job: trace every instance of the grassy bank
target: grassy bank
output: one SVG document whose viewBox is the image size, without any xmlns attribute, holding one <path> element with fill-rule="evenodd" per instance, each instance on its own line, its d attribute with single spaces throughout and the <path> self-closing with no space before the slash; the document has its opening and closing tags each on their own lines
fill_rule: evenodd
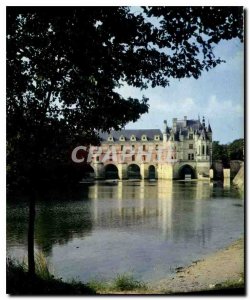
<svg viewBox="0 0 250 300">
<path fill-rule="evenodd" d="M 21 264 L 8 259 L 7 264 L 7 285 L 6 290 L 7 294 L 14 295 L 84 295 L 91 295 L 96 294 L 95 290 L 90 287 L 79 282 L 74 281 L 67 283 L 59 279 L 55 279 L 53 275 L 50 274 L 46 268 L 38 270 L 37 274 L 33 277 L 29 276 L 27 269 L 25 264 Z M 41 266 L 37 267 L 41 269 Z"/>
<path fill-rule="evenodd" d="M 193 264 L 176 273 L 175 277 L 163 279 L 162 283 L 160 282 L 153 286 L 142 282 L 135 279 L 132 274 L 119 274 L 111 281 L 101 281 L 93 280 L 84 284 L 76 281 L 66 282 L 56 278 L 52 274 L 51 270 L 45 258 L 42 254 L 36 255 L 36 276 L 31 278 L 28 274 L 26 263 L 19 263 L 9 259 L 7 261 L 7 293 L 13 295 L 95 295 L 93 294 L 106 295 L 122 294 L 139 295 L 143 294 L 154 295 L 158 294 L 179 295 L 245 295 L 245 289 L 243 269 L 240 271 L 241 267 L 235 269 L 235 266 L 243 264 L 242 259 L 238 256 L 242 255 L 244 244 L 244 240 L 240 239 L 226 248 L 208 256 L 203 260 Z M 230 274 L 227 276 L 222 276 L 225 274 Z"/>
<path fill-rule="evenodd" d="M 28 274 L 26 268 L 21 264 L 13 263 L 12 261 L 8 261 L 7 266 L 7 293 L 11 295 L 93 295 L 97 294 L 101 295 L 124 294 L 151 294 L 193 295 L 243 295 L 245 292 L 245 287 L 243 278 L 239 281 L 229 281 L 219 284 L 217 284 L 209 290 L 184 293 L 180 293 L 169 290 L 155 290 L 147 286 L 145 283 L 135 280 L 132 275 L 126 274 L 118 275 L 112 282 L 96 281 L 92 281 L 86 284 L 74 281 L 68 282 L 64 282 L 60 279 L 56 279 L 50 274 L 46 272 L 31 278 Z"/>
<path fill-rule="evenodd" d="M 36 257 L 36 275 L 33 277 L 29 276 L 26 264 L 17 262 L 10 259 L 7 260 L 7 294 L 14 295 L 83 295 L 106 294 L 120 294 L 127 293 L 144 294 L 148 287 L 143 283 L 134 279 L 133 275 L 127 274 L 119 274 L 112 282 L 98 281 L 94 280 L 86 284 L 79 282 L 73 280 L 69 282 L 65 282 L 60 279 L 54 277 L 49 270 L 47 263 L 43 256 L 40 255 Z"/>
</svg>

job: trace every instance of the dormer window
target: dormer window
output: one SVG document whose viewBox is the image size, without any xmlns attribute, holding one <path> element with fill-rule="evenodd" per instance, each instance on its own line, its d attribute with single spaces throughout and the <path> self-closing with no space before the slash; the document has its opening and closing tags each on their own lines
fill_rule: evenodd
<svg viewBox="0 0 250 300">
<path fill-rule="evenodd" d="M 159 135 L 155 135 L 154 138 L 155 141 L 159 141 L 160 140 L 160 136 Z"/>
<path fill-rule="evenodd" d="M 136 139 L 135 135 L 131 135 L 130 141 L 131 140 L 132 141 L 136 141 Z"/>
<path fill-rule="evenodd" d="M 109 142 L 113 142 L 113 137 L 111 136 L 109 136 L 108 139 Z"/>
<path fill-rule="evenodd" d="M 147 137 L 144 133 L 144 135 L 142 135 L 141 140 L 143 141 L 147 141 Z"/>
<path fill-rule="evenodd" d="M 124 136 L 120 136 L 119 140 L 121 141 L 125 141 L 125 137 Z"/>
</svg>

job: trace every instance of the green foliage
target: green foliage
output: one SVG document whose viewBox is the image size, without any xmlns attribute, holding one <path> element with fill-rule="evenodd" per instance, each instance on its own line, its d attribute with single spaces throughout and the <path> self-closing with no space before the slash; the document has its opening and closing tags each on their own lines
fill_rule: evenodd
<svg viewBox="0 0 250 300">
<path fill-rule="evenodd" d="M 81 177 L 81 173 L 71 162 L 71 151 L 78 145 L 99 144 L 98 131 L 103 130 L 120 129 L 129 121 L 135 122 L 140 116 L 148 111 L 147 99 L 143 97 L 139 99 L 121 96 L 117 90 L 123 83 L 143 89 L 149 86 L 167 86 L 170 78 L 199 77 L 202 71 L 211 69 L 223 61 L 215 56 L 212 48 L 222 39 L 243 38 L 242 8 L 236 7 L 202 7 L 198 8 L 186 7 L 152 7 L 144 8 L 144 13 L 132 13 L 129 7 L 7 7 L 7 167 L 8 185 L 15 183 L 22 186 L 34 184 L 43 180 L 50 182 L 75 182 Z M 155 25 L 149 21 L 151 16 L 159 18 L 160 23 Z"/>
<path fill-rule="evenodd" d="M 233 160 L 244 160 L 244 154 L 243 156 L 244 148 L 244 140 L 242 139 L 236 139 L 238 140 L 234 140 L 230 145 L 229 143 L 229 151 L 230 159 Z"/>
<path fill-rule="evenodd" d="M 146 284 L 136 280 L 135 280 L 133 276 L 128 274 L 121 274 L 117 276 L 114 281 L 114 289 L 116 289 L 120 291 L 130 291 L 138 289 L 146 289 Z"/>
<path fill-rule="evenodd" d="M 75 282 L 71 284 L 70 283 L 66 283 L 59 279 L 54 279 L 52 275 L 46 279 L 37 276 L 30 277 L 26 269 L 23 265 L 8 259 L 7 262 L 7 293 L 11 295 L 91 295 L 96 294 L 94 290 L 84 284 Z"/>
<path fill-rule="evenodd" d="M 221 144 L 217 141 L 213 141 L 213 161 L 217 160 L 221 160 L 224 165 L 228 167 L 230 160 L 244 160 L 243 152 L 244 150 L 244 140 L 242 139 L 238 139 L 236 140 L 235 140 L 231 143 L 225 145 Z"/>
<path fill-rule="evenodd" d="M 27 264 L 23 262 L 21 263 L 9 258 L 7 260 L 7 293 L 13 295 L 65 295 L 85 294 L 89 295 L 97 293 L 102 294 L 110 294 L 122 291 L 130 291 L 141 290 L 146 291 L 147 287 L 145 283 L 135 280 L 133 276 L 128 274 L 120 274 L 111 282 L 107 282 L 95 280 L 91 280 L 88 284 L 84 284 L 78 281 L 72 280 L 68 283 L 64 282 L 60 279 L 55 278 L 50 272 L 46 260 L 42 254 L 36 256 L 36 276 L 30 277 L 27 271 Z"/>
<path fill-rule="evenodd" d="M 191 77 L 198 78 L 203 70 L 207 71 L 224 61 L 214 56 L 213 49 L 214 45 L 218 43 L 221 39 L 227 40 L 238 37 L 242 42 L 243 38 L 243 13 L 241 7 L 229 7 L 225 8 L 221 7 L 177 7 L 151 6 L 143 8 L 148 17 L 154 17 L 161 18 L 159 30 L 157 32 L 157 45 L 162 49 L 167 48 L 170 54 L 170 58 L 166 64 L 170 69 L 170 76 L 176 78 Z M 172 63 L 179 67 L 171 69 Z"/>
<path fill-rule="evenodd" d="M 148 289 L 145 283 L 142 282 L 137 280 L 130 274 L 125 273 L 123 274 L 118 274 L 116 278 L 113 281 L 109 282 L 102 281 L 98 280 L 91 280 L 88 284 L 89 287 L 95 290 L 95 291 L 99 293 L 110 294 L 119 292 L 124 291 L 124 292 L 129 291 L 129 292 L 137 290 L 138 291 L 145 291 Z"/>
<path fill-rule="evenodd" d="M 111 282 L 110 284 L 106 282 L 98 280 L 90 280 L 92 281 L 88 282 L 87 286 L 94 290 L 98 293 L 107 293 L 112 290 L 112 286 Z"/>
<path fill-rule="evenodd" d="M 35 267 L 36 275 L 45 280 L 48 280 L 54 278 L 54 276 L 49 269 L 50 269 L 49 265 L 43 253 L 44 252 L 37 252 L 35 256 Z"/>
<path fill-rule="evenodd" d="M 224 166 L 227 167 L 229 166 L 229 163 L 230 159 L 228 149 L 228 145 L 222 145 L 217 141 L 213 141 L 213 161 L 217 160 L 221 160 Z"/>
</svg>

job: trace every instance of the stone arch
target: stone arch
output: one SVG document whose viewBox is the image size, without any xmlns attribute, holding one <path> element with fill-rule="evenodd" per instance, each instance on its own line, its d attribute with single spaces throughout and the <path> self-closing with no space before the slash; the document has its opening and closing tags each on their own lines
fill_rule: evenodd
<svg viewBox="0 0 250 300">
<path fill-rule="evenodd" d="M 133 163 L 129 165 L 128 164 L 127 171 L 127 175 L 128 179 L 141 179 L 140 168 L 140 166 L 134 163 Z"/>
<path fill-rule="evenodd" d="M 156 179 L 156 169 L 154 165 L 150 165 L 148 168 L 148 178 L 151 179 Z"/>
<path fill-rule="evenodd" d="M 89 164 L 85 164 L 84 163 L 82 172 L 83 178 L 83 179 L 87 179 L 92 178 L 92 180 L 95 176 L 95 171 L 93 167 Z"/>
<path fill-rule="evenodd" d="M 181 166 L 178 173 L 179 173 L 179 179 L 185 179 L 185 175 L 191 175 L 191 179 L 195 179 L 196 178 L 196 174 L 195 170 L 191 165 L 187 164 L 186 164 L 182 166 Z"/>
<path fill-rule="evenodd" d="M 119 179 L 118 170 L 117 166 L 114 164 L 107 164 L 106 166 L 105 164 L 104 171 L 105 179 Z"/>
</svg>

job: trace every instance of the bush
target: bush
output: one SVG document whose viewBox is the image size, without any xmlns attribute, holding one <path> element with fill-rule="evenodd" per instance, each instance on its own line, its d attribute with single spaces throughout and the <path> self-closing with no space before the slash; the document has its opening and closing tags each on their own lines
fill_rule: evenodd
<svg viewBox="0 0 250 300">
<path fill-rule="evenodd" d="M 146 289 L 146 284 L 136 280 L 135 280 L 133 276 L 128 274 L 120 274 L 122 275 L 118 275 L 116 279 L 114 281 L 114 288 L 120 291 L 126 291 L 138 289 Z"/>
<path fill-rule="evenodd" d="M 7 294 L 14 295 L 90 295 L 95 294 L 95 291 L 89 287 L 79 282 L 75 282 L 71 284 L 62 281 L 62 280 L 53 278 L 53 274 L 48 276 L 48 273 L 43 270 L 41 274 L 46 275 L 47 279 L 42 278 L 37 275 L 31 277 L 28 273 L 26 268 L 24 264 L 18 263 L 10 259 L 7 259 Z"/>
</svg>

